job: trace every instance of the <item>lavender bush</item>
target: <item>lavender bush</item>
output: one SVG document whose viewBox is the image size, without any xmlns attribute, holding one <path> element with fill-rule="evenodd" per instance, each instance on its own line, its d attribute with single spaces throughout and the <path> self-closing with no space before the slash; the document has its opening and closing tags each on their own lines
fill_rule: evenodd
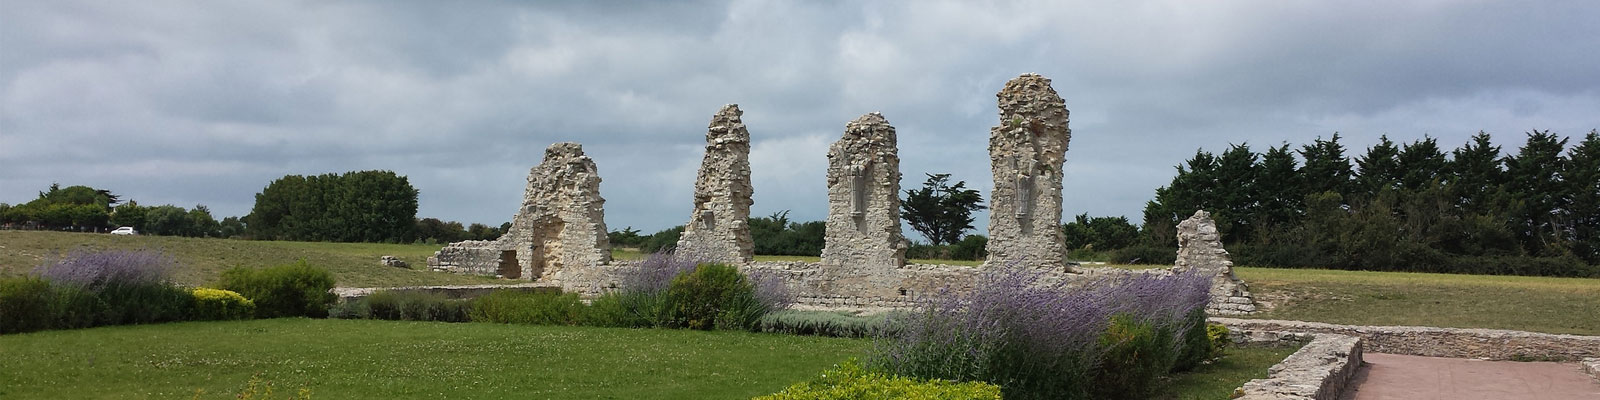
<svg viewBox="0 0 1600 400">
<path fill-rule="evenodd" d="M 177 260 L 158 251 L 148 250 L 114 250 L 94 252 L 83 250 L 77 250 L 63 257 L 52 259 L 35 269 L 35 274 L 53 284 L 74 286 L 91 291 L 99 291 L 111 286 L 126 285 L 164 284 L 168 282 L 172 271 L 177 267 Z"/>
<path fill-rule="evenodd" d="M 58 294 L 59 312 L 55 326 L 65 328 L 174 321 L 186 319 L 192 310 L 192 297 L 188 291 L 170 282 L 170 275 L 177 266 L 177 260 L 158 251 L 148 250 L 115 250 L 95 252 L 79 250 L 60 258 L 53 259 L 35 269 L 35 274 L 50 284 Z"/>
<path fill-rule="evenodd" d="M 1006 398 L 1086 398 L 1104 354 L 1112 344 L 1102 340 L 1115 314 L 1156 326 L 1181 328 L 1192 311 L 1203 308 L 1207 297 L 1208 281 L 1195 273 L 1163 276 L 1145 275 L 1103 279 L 1070 287 L 1066 283 L 1043 280 L 1045 271 L 1024 268 L 1014 263 L 983 272 L 971 292 L 959 293 L 948 290 L 920 300 L 916 310 L 891 320 L 900 335 L 876 340 L 871 362 L 889 372 L 906 376 L 995 383 L 1004 388 Z M 1181 341 L 1170 340 L 1172 346 L 1181 346 Z"/>
<path fill-rule="evenodd" d="M 644 260 L 620 271 L 620 289 L 592 301 L 586 324 L 631 327 L 687 327 L 705 329 L 713 326 L 726 329 L 758 329 L 760 318 L 769 312 L 787 308 L 792 300 L 780 275 L 757 272 L 743 275 L 733 267 L 720 267 L 704 271 L 705 259 L 693 255 L 658 252 L 650 255 Z"/>
</svg>

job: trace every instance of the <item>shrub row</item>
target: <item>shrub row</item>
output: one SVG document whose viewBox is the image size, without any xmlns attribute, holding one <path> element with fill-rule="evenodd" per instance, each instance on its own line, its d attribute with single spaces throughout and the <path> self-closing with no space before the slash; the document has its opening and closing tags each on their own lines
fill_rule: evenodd
<svg viewBox="0 0 1600 400">
<path fill-rule="evenodd" d="M 782 282 L 762 276 L 746 276 L 730 265 L 696 263 L 693 259 L 657 253 L 624 273 L 624 288 L 604 294 L 585 305 L 576 294 L 500 290 L 469 301 L 447 299 L 439 294 L 391 291 L 380 292 L 361 300 L 334 307 L 332 315 L 339 318 L 361 318 L 460 322 L 464 321 L 548 325 L 577 325 L 611 327 L 655 327 L 700 329 L 761 330 L 763 318 L 771 311 L 785 307 L 787 296 L 782 289 Z"/>
<path fill-rule="evenodd" d="M 797 335 L 809 335 L 854 338 L 890 336 L 898 332 L 888 322 L 891 317 L 883 315 L 861 316 L 836 312 L 819 312 L 786 310 L 768 314 L 761 319 L 759 331 L 764 332 Z"/>
<path fill-rule="evenodd" d="M 960 383 L 937 379 L 927 380 L 895 376 L 867 369 L 852 360 L 827 371 L 818 378 L 790 386 L 775 394 L 759 397 L 755 400 L 822 400 L 845 399 L 873 400 L 908 399 L 991 400 L 1001 399 L 1001 389 L 996 385 L 980 382 L 968 382 Z"/>
<path fill-rule="evenodd" d="M 197 320 L 241 319 L 264 315 L 263 308 L 271 311 L 264 316 L 320 316 L 326 314 L 326 306 L 332 295 L 326 292 L 334 285 L 331 276 L 324 270 L 300 264 L 259 270 L 237 268 L 224 273 L 222 289 L 200 288 L 191 290 L 172 283 L 169 277 L 177 261 L 159 252 L 114 250 L 99 252 L 79 251 L 47 262 L 35 270 L 31 276 L 0 279 L 0 333 L 14 333 L 53 329 L 72 329 L 99 326 Z"/>
<path fill-rule="evenodd" d="M 1202 311 L 1209 298 L 1209 277 L 1193 272 L 1170 275 L 1139 274 L 1066 287 L 1067 283 L 1042 280 L 1043 272 L 1012 265 L 986 270 L 971 291 L 924 298 L 916 309 L 890 320 L 900 333 L 875 342 L 871 366 L 888 373 L 916 378 L 990 382 L 1001 386 L 1007 399 L 1141 398 L 1168 371 L 1186 369 L 1215 356 Z"/>
</svg>

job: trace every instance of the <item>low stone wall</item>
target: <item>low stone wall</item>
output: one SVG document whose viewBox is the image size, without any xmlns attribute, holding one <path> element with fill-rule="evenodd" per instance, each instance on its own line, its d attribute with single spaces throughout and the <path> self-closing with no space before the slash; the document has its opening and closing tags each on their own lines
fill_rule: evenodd
<svg viewBox="0 0 1600 400">
<path fill-rule="evenodd" d="M 1254 330 L 1233 331 L 1235 343 L 1262 343 L 1305 342 L 1304 346 L 1278 364 L 1269 369 L 1267 378 L 1251 380 L 1237 390 L 1240 399 L 1260 400 L 1273 399 L 1303 399 L 1336 400 L 1362 365 L 1362 338 L 1335 334 L 1287 332 Z"/>
<path fill-rule="evenodd" d="M 1396 326 L 1358 326 L 1296 321 L 1211 318 L 1212 322 L 1227 326 L 1231 330 L 1263 330 L 1338 334 L 1359 337 L 1365 340 L 1367 351 L 1380 353 L 1455 358 L 1477 358 L 1493 360 L 1536 359 L 1575 360 L 1600 357 L 1600 336 L 1565 335 L 1505 330 Z"/>
<path fill-rule="evenodd" d="M 1598 380 L 1600 380 L 1600 358 L 1585 358 L 1582 363 L 1586 372 Z"/>
<path fill-rule="evenodd" d="M 506 246 L 498 241 L 462 241 L 448 244 L 427 259 L 427 263 L 430 269 L 468 275 L 497 276 L 499 271 L 501 252 Z"/>
<path fill-rule="evenodd" d="M 364 288 L 346 288 L 342 287 L 331 289 L 330 292 L 338 296 L 340 302 L 358 300 L 380 291 L 400 291 L 437 293 L 453 299 L 469 299 L 484 295 L 496 290 L 512 290 L 534 292 L 557 292 L 561 289 L 557 284 L 543 283 L 524 283 L 520 284 L 496 285 L 491 284 L 481 285 L 422 286 Z"/>
</svg>

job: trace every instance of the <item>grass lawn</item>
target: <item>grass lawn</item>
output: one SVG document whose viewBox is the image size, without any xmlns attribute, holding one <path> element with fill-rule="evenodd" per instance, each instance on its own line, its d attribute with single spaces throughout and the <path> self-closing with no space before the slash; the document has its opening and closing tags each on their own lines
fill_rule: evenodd
<svg viewBox="0 0 1600 400">
<path fill-rule="evenodd" d="M 234 322 L 197 322 L 55 331 L 0 336 L 0 358 L 7 362 L 0 370 L 0 399 L 189 398 L 200 388 L 208 399 L 233 398 L 257 372 L 274 383 L 275 398 L 308 387 L 316 399 L 368 398 L 497 398 L 734 399 L 772 393 L 792 383 L 806 380 L 835 363 L 863 353 L 871 341 L 863 340 L 729 332 L 354 320 L 276 319 Z"/>
<path fill-rule="evenodd" d="M 0 336 L 0 358 L 8 361 L 0 373 L 0 398 L 189 398 L 200 390 L 204 399 L 229 398 L 241 391 L 257 373 L 280 396 L 307 387 L 315 398 L 491 398 L 740 399 L 775 392 L 792 383 L 807 380 L 839 361 L 864 355 L 871 340 L 733 332 L 354 320 L 277 319 L 229 322 L 198 322 L 97 328 Z M 1268 368 L 1293 352 L 1292 348 L 1231 348 L 1220 361 L 1169 379 L 1160 399 L 1222 399 L 1249 379 L 1264 377 Z"/>
<path fill-rule="evenodd" d="M 334 275 L 338 285 L 352 287 L 395 286 L 430 284 L 477 284 L 502 282 L 493 278 L 426 271 L 426 259 L 443 246 L 436 245 L 259 241 L 220 239 L 204 239 L 158 236 L 117 236 L 106 234 L 36 231 L 0 231 L 0 277 L 27 274 L 49 257 L 79 248 L 108 249 L 159 249 L 177 258 L 183 266 L 174 276 L 181 284 L 200 285 L 214 282 L 223 270 L 236 266 L 261 267 L 290 264 L 303 257 L 312 265 L 328 268 Z M 413 269 L 405 269 L 381 266 L 378 261 L 382 255 L 393 255 L 409 263 Z"/>
<path fill-rule="evenodd" d="M 1258 301 L 1273 303 L 1273 309 L 1250 318 L 1285 319 L 1361 325 L 1402 325 L 1506 329 L 1554 333 L 1600 335 L 1600 279 L 1442 274 L 1240 267 L 1235 273 L 1248 284 Z"/>
<path fill-rule="evenodd" d="M 1153 398 L 1164 400 L 1204 400 L 1229 399 L 1236 388 L 1253 379 L 1265 378 L 1270 367 L 1280 362 L 1299 348 L 1298 346 L 1248 346 L 1227 348 L 1223 357 L 1212 363 L 1200 366 L 1192 371 L 1176 374 L 1166 381 L 1167 385 Z"/>
</svg>

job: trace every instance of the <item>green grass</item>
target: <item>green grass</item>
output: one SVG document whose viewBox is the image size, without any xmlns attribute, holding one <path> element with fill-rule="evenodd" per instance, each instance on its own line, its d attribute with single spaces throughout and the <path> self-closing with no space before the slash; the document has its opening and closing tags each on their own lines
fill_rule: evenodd
<svg viewBox="0 0 1600 400">
<path fill-rule="evenodd" d="M 1195 370 L 1173 375 L 1166 381 L 1167 385 L 1153 398 L 1164 400 L 1202 400 L 1229 399 L 1235 390 L 1251 379 L 1265 378 L 1270 367 L 1278 363 L 1297 350 L 1299 346 L 1247 346 L 1228 348 L 1223 357 L 1212 363 L 1199 366 Z"/>
<path fill-rule="evenodd" d="M 339 286 L 354 287 L 397 286 L 432 284 L 477 284 L 500 282 L 493 278 L 426 271 L 426 258 L 443 246 L 437 245 L 257 241 L 222 239 L 204 239 L 158 236 L 117 236 L 105 234 L 36 231 L 0 231 L 0 276 L 16 276 L 28 273 L 51 256 L 67 253 L 77 248 L 108 249 L 158 249 L 176 257 L 183 267 L 174 275 L 180 284 L 201 285 L 214 283 L 225 269 L 237 266 L 262 267 L 290 264 L 304 257 L 311 265 L 327 268 L 333 273 Z M 411 264 L 411 270 L 381 266 L 378 261 L 382 255 L 393 255 Z"/>
<path fill-rule="evenodd" d="M 311 388 L 314 398 L 497 398 L 736 399 L 775 392 L 794 382 L 806 380 L 831 365 L 862 353 L 871 341 L 861 340 L 731 332 L 352 320 L 276 319 L 233 322 L 201 322 L 113 327 L 0 336 L 0 359 L 8 360 L 0 372 L 0 398 L 32 399 L 55 398 L 189 398 L 198 388 L 208 394 L 202 398 L 232 398 L 256 373 L 273 382 L 277 393 L 290 393 L 301 387 Z"/>
<path fill-rule="evenodd" d="M 1258 301 L 1273 304 L 1272 310 L 1250 318 L 1286 319 L 1360 325 L 1401 325 L 1505 329 L 1600 336 L 1600 279 L 1473 275 L 1240 267 L 1235 273 L 1248 284 Z"/>
</svg>

